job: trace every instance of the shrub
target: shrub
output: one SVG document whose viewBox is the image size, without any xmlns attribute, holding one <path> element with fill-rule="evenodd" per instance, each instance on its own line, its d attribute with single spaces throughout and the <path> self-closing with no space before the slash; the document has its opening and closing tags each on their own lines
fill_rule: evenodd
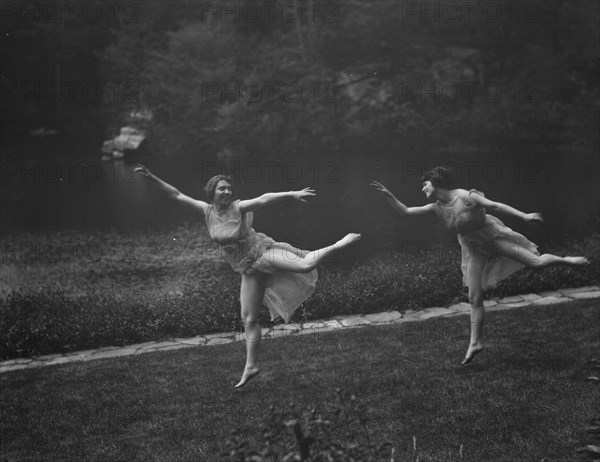
<svg viewBox="0 0 600 462">
<path fill-rule="evenodd" d="M 368 420 L 366 410 L 353 395 L 337 390 L 335 396 L 323 411 L 315 409 L 309 410 L 298 410 L 293 402 L 285 410 L 279 410 L 271 407 L 265 419 L 265 424 L 260 441 L 254 445 L 241 436 L 239 430 L 235 430 L 229 443 L 231 449 L 224 455 L 232 462 L 256 462 L 279 461 L 283 462 L 302 461 L 358 461 L 371 462 L 384 460 L 392 460 L 393 450 L 390 442 L 376 442 L 371 439 L 367 426 Z"/>
<path fill-rule="evenodd" d="M 590 419 L 586 431 L 589 439 L 587 444 L 576 451 L 580 459 L 580 460 L 593 461 L 597 461 L 600 457 L 600 415 L 597 415 Z M 591 375 L 586 378 L 586 380 L 595 385 L 600 387 L 600 360 L 593 358 L 586 362 L 596 375 Z"/>
<path fill-rule="evenodd" d="M 0 355 L 2 359 L 142 342 L 177 337 L 186 337 L 217 332 L 242 330 L 239 312 L 239 275 L 211 259 L 203 263 L 209 270 L 188 271 L 190 265 L 201 266 L 194 262 L 194 257 L 171 256 L 166 252 L 169 261 L 157 257 L 151 262 L 122 262 L 123 270 L 130 276 L 124 284 L 120 278 L 106 287 L 68 285 L 65 290 L 50 286 L 12 290 L 0 297 Z M 439 259 L 423 253 L 410 254 L 392 253 L 362 262 L 351 268 L 322 267 L 316 291 L 295 314 L 294 321 L 322 319 L 344 314 L 360 314 L 446 305 L 466 300 L 466 291 L 462 286 L 459 249 L 455 249 Z M 490 291 L 489 296 L 503 296 L 568 287 L 597 284 L 599 279 L 598 234 L 587 238 L 549 246 L 547 251 L 559 254 L 583 254 L 591 257 L 592 264 L 584 268 L 552 267 L 536 271 L 521 271 L 512 275 Z M 138 265 L 151 277 L 135 280 Z M 58 280 L 70 280 L 69 272 L 65 277 L 62 267 L 55 270 Z M 270 323 L 267 311 L 260 310 L 260 323 Z M 121 262 L 110 262 L 110 271 L 115 271 Z M 156 268 L 166 275 L 163 279 L 156 275 Z M 45 266 L 35 271 L 46 271 Z"/>
</svg>

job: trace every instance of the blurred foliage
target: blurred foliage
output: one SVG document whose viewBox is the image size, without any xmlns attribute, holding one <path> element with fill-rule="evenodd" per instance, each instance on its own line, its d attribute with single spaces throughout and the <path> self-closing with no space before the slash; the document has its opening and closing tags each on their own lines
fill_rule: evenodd
<svg viewBox="0 0 600 462">
<path fill-rule="evenodd" d="M 216 153 L 307 156 L 316 149 L 346 151 L 357 140 L 377 139 L 374 146 L 405 146 L 441 148 L 452 142 L 491 142 L 526 138 L 550 147 L 558 137 L 565 143 L 586 142 L 597 133 L 595 114 L 598 107 L 598 6 L 588 1 L 529 2 L 525 5 L 508 0 L 471 6 L 449 2 L 350 1 L 295 1 L 215 2 L 178 1 L 176 9 L 167 2 L 120 2 L 108 0 L 94 1 L 94 11 L 65 1 L 56 2 L 52 12 L 43 1 L 31 0 L 6 11 L 2 86 L 99 82 L 105 94 L 96 100 L 76 98 L 65 107 L 68 98 L 44 101 L 7 99 L 2 122 L 56 123 L 78 129 L 82 118 L 90 122 L 123 120 L 131 110 L 149 109 L 155 114 L 153 132 L 165 155 L 198 154 L 211 158 Z M 494 91 L 490 85 L 502 90 L 503 96 L 490 104 Z M 435 96 L 423 92 L 436 87 Z"/>
<path fill-rule="evenodd" d="M 224 156 L 303 157 L 317 150 L 376 156 L 375 152 L 350 152 L 357 141 L 376 147 L 404 148 L 407 143 L 416 148 L 442 149 L 450 143 L 464 145 L 525 141 L 551 146 L 559 139 L 566 143 L 597 136 L 594 115 L 598 107 L 596 23 L 598 8 L 589 2 L 532 2 L 528 8 L 511 1 L 493 3 L 501 9 L 495 17 L 484 4 L 454 22 L 446 1 L 434 3 L 383 1 L 311 2 L 299 0 L 293 2 L 257 2 L 262 21 L 250 22 L 241 3 L 230 4 L 240 7 L 239 17 L 219 10 L 211 15 L 193 2 L 164 18 L 165 8 L 158 2 L 144 8 L 144 20 L 135 27 L 120 27 L 116 41 L 103 52 L 103 65 L 108 79 L 119 84 L 129 81 L 139 82 L 138 102 L 155 113 L 155 134 L 170 155 L 191 153 L 212 158 L 217 151 Z M 303 14 L 293 22 L 284 20 L 291 3 Z M 436 14 L 422 9 L 440 8 Z M 265 18 L 272 10 L 272 20 Z"/>
<path fill-rule="evenodd" d="M 475 166 L 477 175 L 458 186 L 479 188 L 494 199 L 547 215 L 546 235 L 532 236 L 538 243 L 550 234 L 585 233 L 598 228 L 598 179 L 585 173 L 598 170 L 600 92 L 598 84 L 599 44 L 597 27 L 600 5 L 589 0 L 516 2 L 512 0 L 470 3 L 343 0 L 339 1 L 279 0 L 204 2 L 189 0 L 134 2 L 99 0 L 92 4 L 103 13 L 96 19 L 83 14 L 85 6 L 61 0 L 55 20 L 43 15 L 45 1 L 24 0 L 15 11 L 7 10 L 3 39 L 3 84 L 2 138 L 22 141 L 24 132 L 37 126 L 57 127 L 69 142 L 78 142 L 77 156 L 84 142 L 100 149 L 100 140 L 115 136 L 122 124 L 132 124 L 148 130 L 149 136 L 138 159 L 182 189 L 195 191 L 202 162 L 259 163 L 263 176 L 254 183 L 236 174 L 242 196 L 314 185 L 325 198 L 306 220 L 276 220 L 276 226 L 297 239 L 306 234 L 319 241 L 331 241 L 343 232 L 386 228 L 381 247 L 393 247 L 389 234 L 413 240 L 428 233 L 422 227 L 399 225 L 387 206 L 368 194 L 368 182 L 378 178 L 411 206 L 424 198 L 418 194 L 419 172 L 441 162 Z M 267 182 L 265 162 L 297 162 L 303 170 L 297 183 L 279 173 Z M 23 91 L 37 85 L 69 88 L 76 83 L 75 97 L 41 98 Z M 194 170 L 171 176 L 182 158 L 198 161 Z M 100 98 L 82 94 L 84 85 L 102 89 Z M 485 176 L 487 165 L 502 167 L 499 178 Z M 133 117 L 137 114 L 152 114 L 151 120 Z"/>
</svg>

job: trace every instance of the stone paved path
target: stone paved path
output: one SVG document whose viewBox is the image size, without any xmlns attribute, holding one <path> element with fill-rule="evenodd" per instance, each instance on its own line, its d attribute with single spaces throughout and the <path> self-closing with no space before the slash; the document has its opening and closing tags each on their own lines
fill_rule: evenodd
<svg viewBox="0 0 600 462">
<path fill-rule="evenodd" d="M 177 338 L 166 341 L 149 342 L 121 347 L 111 347 L 61 354 L 55 354 L 30 358 L 20 358 L 0 362 L 0 373 L 23 369 L 85 361 L 143 354 L 152 352 L 202 346 L 220 345 L 245 340 L 242 332 L 224 332 L 190 338 Z M 313 321 L 297 324 L 281 324 L 262 329 L 263 340 L 292 335 L 313 335 L 344 328 L 358 328 L 364 326 L 412 322 L 439 317 L 445 317 L 469 314 L 470 305 L 465 302 L 446 307 L 432 307 L 419 310 L 394 311 L 363 315 L 337 316 L 329 320 Z M 535 306 L 543 306 L 583 299 L 600 299 L 600 285 L 575 288 L 563 289 L 536 294 L 532 293 L 485 301 L 486 312 L 490 312 Z"/>
</svg>

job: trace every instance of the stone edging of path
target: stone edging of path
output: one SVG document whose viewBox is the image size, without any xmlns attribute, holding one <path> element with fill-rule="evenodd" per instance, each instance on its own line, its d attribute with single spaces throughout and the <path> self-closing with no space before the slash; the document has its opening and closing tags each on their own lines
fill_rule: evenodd
<svg viewBox="0 0 600 462">
<path fill-rule="evenodd" d="M 244 334 L 240 332 L 224 332 L 188 338 L 174 339 L 167 341 L 154 341 L 120 347 L 106 347 L 94 350 L 88 350 L 62 354 L 61 353 L 29 358 L 19 358 L 0 362 L 0 373 L 24 369 L 99 359 L 104 359 L 200 346 L 222 345 L 244 340 Z M 446 317 L 469 314 L 470 304 L 463 302 L 447 307 L 432 307 L 419 310 L 393 311 L 362 315 L 352 315 L 336 316 L 330 319 L 299 323 L 281 324 L 262 329 L 263 340 L 292 335 L 316 335 L 343 328 L 364 327 L 362 326 L 412 322 L 439 317 Z M 511 296 L 496 300 L 486 300 L 484 304 L 487 312 L 499 311 L 527 307 L 551 305 L 576 300 L 600 298 L 600 286 L 561 289 L 552 291 Z"/>
</svg>

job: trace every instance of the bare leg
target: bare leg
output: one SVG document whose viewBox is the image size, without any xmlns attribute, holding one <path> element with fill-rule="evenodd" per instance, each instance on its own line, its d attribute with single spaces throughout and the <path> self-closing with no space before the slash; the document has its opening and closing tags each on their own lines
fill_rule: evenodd
<svg viewBox="0 0 600 462">
<path fill-rule="evenodd" d="M 469 346 L 464 359 L 461 364 L 465 365 L 471 362 L 475 356 L 483 350 L 484 324 L 485 314 L 484 303 L 484 292 L 482 288 L 482 279 L 485 262 L 483 256 L 479 254 L 475 254 L 469 262 L 467 270 L 467 279 L 469 282 L 469 301 L 471 305 L 470 322 L 471 320 L 471 333 Z"/>
<path fill-rule="evenodd" d="M 257 359 L 262 335 L 261 328 L 258 322 L 258 314 L 260 305 L 264 296 L 265 287 L 263 276 L 259 273 L 242 276 L 240 296 L 241 306 L 241 316 L 245 331 L 246 349 L 247 356 L 244 372 L 240 381 L 235 387 L 238 388 L 242 387 L 250 380 L 260 372 L 260 370 L 257 365 Z"/>
<path fill-rule="evenodd" d="M 471 337 L 467 353 L 462 363 L 464 365 L 470 363 L 477 354 L 483 351 L 483 329 L 485 314 L 484 303 L 484 292 L 482 288 L 482 277 L 485 264 L 485 260 L 478 250 L 473 249 L 467 270 L 467 278 L 469 282 L 469 301 L 471 305 Z M 519 262 L 531 268 L 540 268 L 553 265 L 571 265 L 576 266 L 590 264 L 589 260 L 584 257 L 561 257 L 551 254 L 538 255 L 523 247 L 514 248 L 510 241 L 499 239 L 493 242 L 500 254 Z"/>
<path fill-rule="evenodd" d="M 551 254 L 546 254 L 538 255 L 523 247 L 513 248 L 509 242 L 503 239 L 499 239 L 493 242 L 501 254 L 517 261 L 531 268 L 541 268 L 554 265 L 565 265 L 578 266 L 591 264 L 586 257 L 579 256 L 575 257 L 570 256 L 562 257 Z"/>
<path fill-rule="evenodd" d="M 334 252 L 343 248 L 355 242 L 360 239 L 360 234 L 350 233 L 333 245 L 310 252 L 303 257 L 298 255 L 290 250 L 289 251 L 278 247 L 267 250 L 263 255 L 274 266 L 279 270 L 303 273 L 312 271 L 315 268 Z"/>
</svg>

